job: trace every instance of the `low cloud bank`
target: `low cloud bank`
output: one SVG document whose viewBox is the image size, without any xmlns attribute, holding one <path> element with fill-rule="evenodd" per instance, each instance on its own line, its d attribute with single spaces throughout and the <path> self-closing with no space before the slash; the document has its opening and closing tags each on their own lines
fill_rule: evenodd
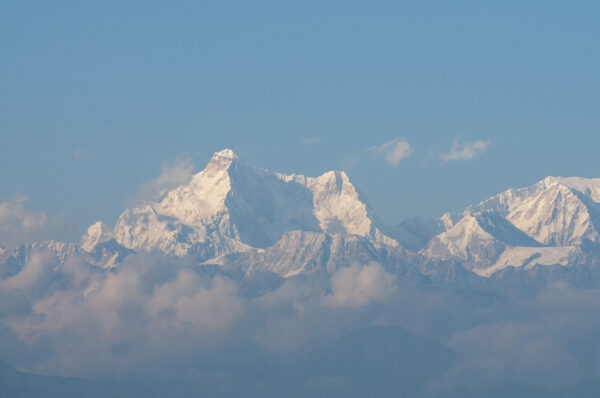
<svg viewBox="0 0 600 398">
<path fill-rule="evenodd" d="M 36 241 L 64 236 L 70 230 L 70 226 L 66 221 L 59 217 L 50 217 L 46 213 L 27 209 L 26 204 L 30 199 L 24 195 L 18 195 L 13 198 L 6 200 L 0 200 L 0 251 L 9 249 L 24 242 Z"/>
<path fill-rule="evenodd" d="M 600 376 L 600 318 L 600 289 L 577 289 L 564 284 L 551 285 L 532 297 L 475 294 L 457 290 L 409 285 L 400 277 L 378 264 L 350 264 L 329 275 L 306 276 L 284 280 L 273 277 L 240 277 L 237 273 L 210 266 L 198 266 L 191 260 L 142 255 L 131 255 L 115 270 L 101 270 L 86 263 L 75 254 L 61 263 L 52 252 L 40 250 L 32 253 L 19 271 L 0 279 L 0 359 L 25 370 L 52 375 L 92 377 L 120 377 L 144 370 L 155 371 L 168 364 L 187 374 L 201 374 L 193 380 L 205 380 L 207 363 L 227 380 L 226 374 L 256 374 L 256 368 L 292 358 L 286 364 L 302 363 L 302 369 L 289 367 L 291 374 L 274 371 L 261 382 L 268 384 L 282 378 L 341 391 L 348 386 L 347 373 L 323 379 L 312 373 L 302 380 L 302 372 L 324 361 L 311 353 L 325 352 L 341 338 L 361 329 L 378 326 L 400 328 L 431 339 L 415 354 L 390 353 L 378 346 L 364 348 L 367 352 L 378 352 L 382 362 L 401 369 L 411 363 L 425 366 L 419 352 L 448 360 L 446 367 L 424 377 L 422 392 L 437 395 L 454 391 L 462 386 L 475 384 L 483 386 L 509 382 L 558 388 L 577 382 L 583 378 Z M 352 343 L 333 356 L 369 358 L 353 351 L 365 343 Z M 390 341 L 417 338 L 399 331 Z M 457 354 L 451 362 L 440 342 Z M 384 348 L 392 343 L 381 340 Z"/>
</svg>

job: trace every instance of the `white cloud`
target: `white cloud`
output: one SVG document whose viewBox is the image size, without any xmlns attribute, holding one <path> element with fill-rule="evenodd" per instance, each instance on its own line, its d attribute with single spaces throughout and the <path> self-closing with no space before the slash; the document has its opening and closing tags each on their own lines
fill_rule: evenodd
<svg viewBox="0 0 600 398">
<path fill-rule="evenodd" d="M 440 159 L 444 161 L 470 160 L 482 154 L 486 150 L 490 143 L 490 140 L 479 140 L 472 142 L 467 142 L 461 143 L 455 139 L 449 153 L 443 154 L 440 155 Z"/>
<path fill-rule="evenodd" d="M 410 156 L 414 151 L 410 144 L 403 138 L 398 137 L 377 146 L 372 146 L 365 149 L 358 155 L 352 158 L 346 159 L 346 163 L 345 168 L 349 169 L 355 165 L 366 153 L 374 153 L 382 156 L 384 161 L 393 167 L 396 167 L 400 161 Z"/>
<path fill-rule="evenodd" d="M 232 359 L 251 362 L 248 352 L 237 348 L 250 341 L 267 350 L 293 355 L 336 340 L 354 330 L 376 324 L 404 327 L 412 332 L 433 337 L 447 344 L 459 354 L 457 362 L 430 386 L 441 391 L 431 396 L 448 396 L 444 390 L 475 380 L 492 385 L 502 380 L 558 386 L 600 373 L 597 360 L 600 350 L 598 308 L 600 289 L 578 289 L 556 284 L 532 298 L 512 297 L 506 291 L 500 296 L 436 288 L 432 285 L 424 289 L 416 288 L 377 263 L 341 267 L 329 277 L 290 278 L 278 287 L 273 286 L 256 297 L 245 296 L 242 287 L 246 278 L 238 279 L 214 272 L 190 259 L 180 259 L 141 254 L 132 255 L 111 271 L 90 267 L 78 253 L 61 265 L 53 256 L 32 252 L 17 273 L 0 280 L 0 352 L 16 352 L 22 368 L 43 373 L 87 376 L 122 375 L 143 367 L 170 363 L 178 365 L 206 359 L 212 351 L 218 360 L 227 355 L 220 347 L 231 347 Z M 256 367 L 244 368 L 240 361 L 240 369 L 245 373 Z"/>
<path fill-rule="evenodd" d="M 139 188 L 139 199 L 154 199 L 159 195 L 167 191 L 187 182 L 192 177 L 194 170 L 194 165 L 191 159 L 186 157 L 179 157 L 173 162 L 163 162 L 161 166 L 161 174 L 156 179 L 141 184 Z"/>
<path fill-rule="evenodd" d="M 29 198 L 24 195 L 17 195 L 12 200 L 0 201 L 0 244 L 9 247 L 22 243 L 44 239 L 56 238 L 64 234 L 68 229 L 68 225 L 57 217 L 50 217 L 43 212 L 39 211 L 26 210 L 25 205 Z"/>
<path fill-rule="evenodd" d="M 534 385 L 539 384 L 551 388 L 567 385 L 578 379 L 597 375 L 600 370 L 598 360 L 600 353 L 600 339 L 596 336 L 600 326 L 600 321 L 596 315 L 600 298 L 600 289 L 575 288 L 563 283 L 558 283 L 544 288 L 538 295 L 528 298 L 522 297 L 518 298 L 512 297 L 502 305 L 491 306 L 485 310 L 492 316 L 488 318 L 474 315 L 472 327 L 459 330 L 448 340 L 448 345 L 462 355 L 462 360 L 445 378 L 456 384 L 462 381 L 475 379 L 492 384 L 499 379 Z"/>
<path fill-rule="evenodd" d="M 30 256 L 28 260 L 17 274 L 8 278 L 4 281 L 0 281 L 0 288 L 4 289 L 11 292 L 17 290 L 23 291 L 32 290 L 37 290 L 39 284 L 46 282 L 52 272 L 52 268 L 55 264 L 50 254 L 44 251 L 34 251 Z"/>
<path fill-rule="evenodd" d="M 20 342 L 29 347 L 47 346 L 53 353 L 38 359 L 31 366 L 32 370 L 84 375 L 99 372 L 106 374 L 119 374 L 143 363 L 150 357 L 184 357 L 192 351 L 212 347 L 214 342 L 243 316 L 244 304 L 237 291 L 237 284 L 232 280 L 219 275 L 212 277 L 198 273 L 195 267 L 190 267 L 176 261 L 166 265 L 167 260 L 134 255 L 112 272 L 91 267 L 75 255 L 67 264 L 57 265 L 56 259 L 46 253 L 34 251 L 17 274 L 0 281 L 0 301 L 6 305 L 0 307 L 0 327 L 9 326 Z"/>
<path fill-rule="evenodd" d="M 189 322 L 201 331 L 219 331 L 230 325 L 242 312 L 242 304 L 236 296 L 236 287 L 230 280 L 220 277 L 214 278 L 208 287 L 204 287 L 199 277 L 190 270 L 183 270 L 179 271 L 175 280 L 156 287 L 152 297 L 148 302 L 147 311 L 151 316 L 155 317 L 166 311 L 172 311 L 178 322 Z"/>
<path fill-rule="evenodd" d="M 380 264 L 374 263 L 363 267 L 355 264 L 339 270 L 331 277 L 332 289 L 332 294 L 326 297 L 326 303 L 337 306 L 353 308 L 360 308 L 377 301 L 381 301 L 389 297 L 395 292 L 396 288 L 394 277 L 386 272 Z"/>
<path fill-rule="evenodd" d="M 384 158 L 387 163 L 393 167 L 397 166 L 401 160 L 406 158 L 412 154 L 413 150 L 409 143 L 405 140 L 400 138 L 395 138 L 379 146 L 374 148 L 373 150 L 384 155 Z"/>
</svg>

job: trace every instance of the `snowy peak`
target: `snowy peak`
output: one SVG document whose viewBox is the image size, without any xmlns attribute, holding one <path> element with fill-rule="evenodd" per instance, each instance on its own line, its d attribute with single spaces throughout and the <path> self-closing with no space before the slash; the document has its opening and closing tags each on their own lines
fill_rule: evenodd
<svg viewBox="0 0 600 398">
<path fill-rule="evenodd" d="M 329 171 L 315 178 L 298 175 L 288 175 L 278 174 L 279 177 L 286 181 L 295 181 L 309 189 L 313 196 L 313 214 L 317 218 L 321 231 L 331 235 L 356 235 L 370 239 L 376 244 L 383 244 L 393 246 L 399 246 L 398 242 L 391 237 L 392 233 L 386 232 L 391 228 L 378 220 L 367 201 L 351 182 L 347 174 L 342 171 Z"/>
<path fill-rule="evenodd" d="M 428 259 L 457 259 L 466 267 L 486 277 L 507 266 L 528 267 L 536 264 L 549 265 L 568 265 L 587 242 L 600 242 L 600 179 L 590 179 L 575 177 L 547 177 L 533 185 L 517 189 L 509 189 L 465 210 L 461 215 L 446 214 L 439 222 L 446 230 L 433 238 L 421 252 Z"/>
<path fill-rule="evenodd" d="M 588 207 L 573 190 L 559 183 L 553 183 L 538 195 L 528 200 L 519 208 L 515 209 L 507 215 L 508 219 L 529 235 L 548 245 L 563 246 L 582 243 L 584 239 L 596 241 L 599 237 L 589 211 Z"/>
<path fill-rule="evenodd" d="M 228 170 L 231 166 L 236 164 L 239 160 L 238 156 L 230 149 L 224 149 L 220 151 L 215 153 L 207 165 L 205 170 Z"/>
<path fill-rule="evenodd" d="M 113 238 L 112 230 L 104 223 L 99 221 L 90 226 L 85 234 L 80 238 L 79 246 L 88 252 L 92 251 L 99 243 L 105 242 Z"/>
<path fill-rule="evenodd" d="M 217 159 L 219 159 L 238 160 L 239 159 L 232 149 L 228 148 L 226 148 L 222 150 L 214 153 L 209 164 Z"/>
<path fill-rule="evenodd" d="M 353 234 L 367 237 L 371 232 L 373 221 L 366 202 L 361 199 L 357 190 L 351 183 L 346 173 L 342 172 L 329 172 L 312 181 L 309 187 L 314 194 L 315 215 L 319 220 L 321 227 L 325 232 L 332 234 Z"/>
<path fill-rule="evenodd" d="M 445 260 L 456 259 L 467 262 L 467 268 L 479 268 L 493 263 L 508 246 L 523 246 L 532 247 L 541 246 L 538 242 L 532 239 L 508 221 L 494 212 L 485 211 L 474 213 L 467 213 L 446 231 L 434 237 L 427 246 L 420 252 L 430 258 L 437 258 Z"/>
<path fill-rule="evenodd" d="M 567 177 L 554 177 L 550 176 L 541 181 L 547 186 L 556 183 L 560 184 L 577 191 L 586 196 L 596 203 L 600 203 L 600 178 Z"/>
<path fill-rule="evenodd" d="M 330 171 L 316 178 L 307 178 L 303 180 L 304 184 L 313 194 L 313 204 L 316 218 L 319 220 L 320 227 L 324 232 L 332 234 L 353 234 L 366 236 L 370 233 L 372 220 L 370 220 L 366 203 L 360 199 L 357 190 L 350 182 L 349 178 L 346 173 L 340 172 Z"/>
<path fill-rule="evenodd" d="M 315 178 L 298 175 L 286 175 L 254 167 L 242 161 L 229 148 L 214 154 L 205 169 L 196 174 L 187 182 L 165 193 L 158 200 L 142 203 L 125 210 L 116 225 L 114 235 L 117 241 L 128 248 L 147 251 L 156 250 L 173 255 L 182 255 L 202 252 L 204 257 L 209 258 L 231 252 L 244 251 L 254 248 L 266 248 L 276 243 L 288 231 L 323 232 L 327 234 L 357 235 L 370 239 L 376 244 L 399 245 L 396 241 L 383 232 L 386 228 L 377 220 L 367 203 L 352 184 L 346 173 L 332 171 Z"/>
<path fill-rule="evenodd" d="M 473 216 L 473 217 L 481 228 L 499 241 L 512 246 L 542 246 L 541 244 L 517 228 L 510 222 L 496 213 L 494 212 L 481 212 Z"/>
<path fill-rule="evenodd" d="M 600 239 L 599 229 L 600 223 L 600 206 L 598 202 L 600 198 L 600 179 L 589 179 L 574 177 L 569 178 L 557 177 L 548 177 L 533 185 L 519 189 L 510 189 L 466 210 L 469 211 L 489 210 L 494 211 L 503 216 L 517 227 L 536 240 L 547 245 L 562 246 L 577 245 L 582 244 L 584 240 L 590 240 L 596 242 Z"/>
</svg>

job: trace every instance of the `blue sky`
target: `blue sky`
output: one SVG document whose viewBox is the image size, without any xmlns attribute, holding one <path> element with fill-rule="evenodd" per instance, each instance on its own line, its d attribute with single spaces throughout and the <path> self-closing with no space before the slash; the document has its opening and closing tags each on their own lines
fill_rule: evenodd
<svg viewBox="0 0 600 398">
<path fill-rule="evenodd" d="M 30 197 L 30 207 L 53 214 L 60 212 L 75 223 L 78 232 L 98 218 L 113 223 L 141 183 L 157 177 L 162 163 L 190 156 L 199 171 L 213 152 L 229 146 L 250 163 L 273 170 L 318 175 L 329 169 L 345 169 L 355 184 L 364 191 L 379 214 L 392 223 L 413 216 L 437 217 L 446 211 L 456 211 L 511 186 L 526 186 L 548 175 L 600 177 L 599 149 L 600 145 L 598 19 L 600 6 L 597 2 L 530 1 L 526 2 L 295 2 L 127 2 L 6 2 L 1 6 L 0 19 L 0 167 L 2 174 L 0 197 L 9 199 L 20 193 Z"/>
</svg>

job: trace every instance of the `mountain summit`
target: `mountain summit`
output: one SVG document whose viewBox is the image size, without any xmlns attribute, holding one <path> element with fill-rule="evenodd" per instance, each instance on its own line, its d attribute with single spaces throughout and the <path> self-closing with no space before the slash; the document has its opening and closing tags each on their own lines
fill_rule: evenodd
<svg viewBox="0 0 600 398">
<path fill-rule="evenodd" d="M 491 198 L 468 210 L 472 211 L 478 209 L 494 211 L 503 216 L 517 227 L 538 241 L 546 245 L 560 246 L 579 245 L 586 240 L 596 241 L 600 240 L 600 179 L 588 179 L 576 177 L 567 178 L 561 177 L 548 177 L 531 186 L 518 189 L 510 189 Z"/>
<path fill-rule="evenodd" d="M 125 210 L 116 224 L 113 235 L 120 244 L 133 250 L 154 251 L 177 256 L 193 254 L 204 260 L 225 254 L 267 248 L 278 242 L 284 234 L 293 231 L 313 232 L 328 235 L 358 235 L 377 245 L 398 246 L 398 242 L 383 232 L 387 227 L 381 226 L 368 204 L 352 184 L 344 172 L 328 172 L 317 178 L 277 173 L 254 167 L 243 161 L 229 148 L 214 154 L 204 169 L 191 177 L 188 182 L 165 193 L 157 200 L 137 204 Z"/>
<path fill-rule="evenodd" d="M 600 241 L 600 179 L 589 179 L 577 177 L 548 177 L 530 186 L 516 189 L 512 188 L 470 207 L 461 215 L 446 215 L 443 221 L 446 230 L 433 238 L 421 252 L 426 257 L 447 260 L 459 260 L 464 267 L 486 276 L 509 266 L 530 268 L 536 265 L 573 265 L 590 257 L 582 254 L 583 248 L 594 249 Z"/>
</svg>

